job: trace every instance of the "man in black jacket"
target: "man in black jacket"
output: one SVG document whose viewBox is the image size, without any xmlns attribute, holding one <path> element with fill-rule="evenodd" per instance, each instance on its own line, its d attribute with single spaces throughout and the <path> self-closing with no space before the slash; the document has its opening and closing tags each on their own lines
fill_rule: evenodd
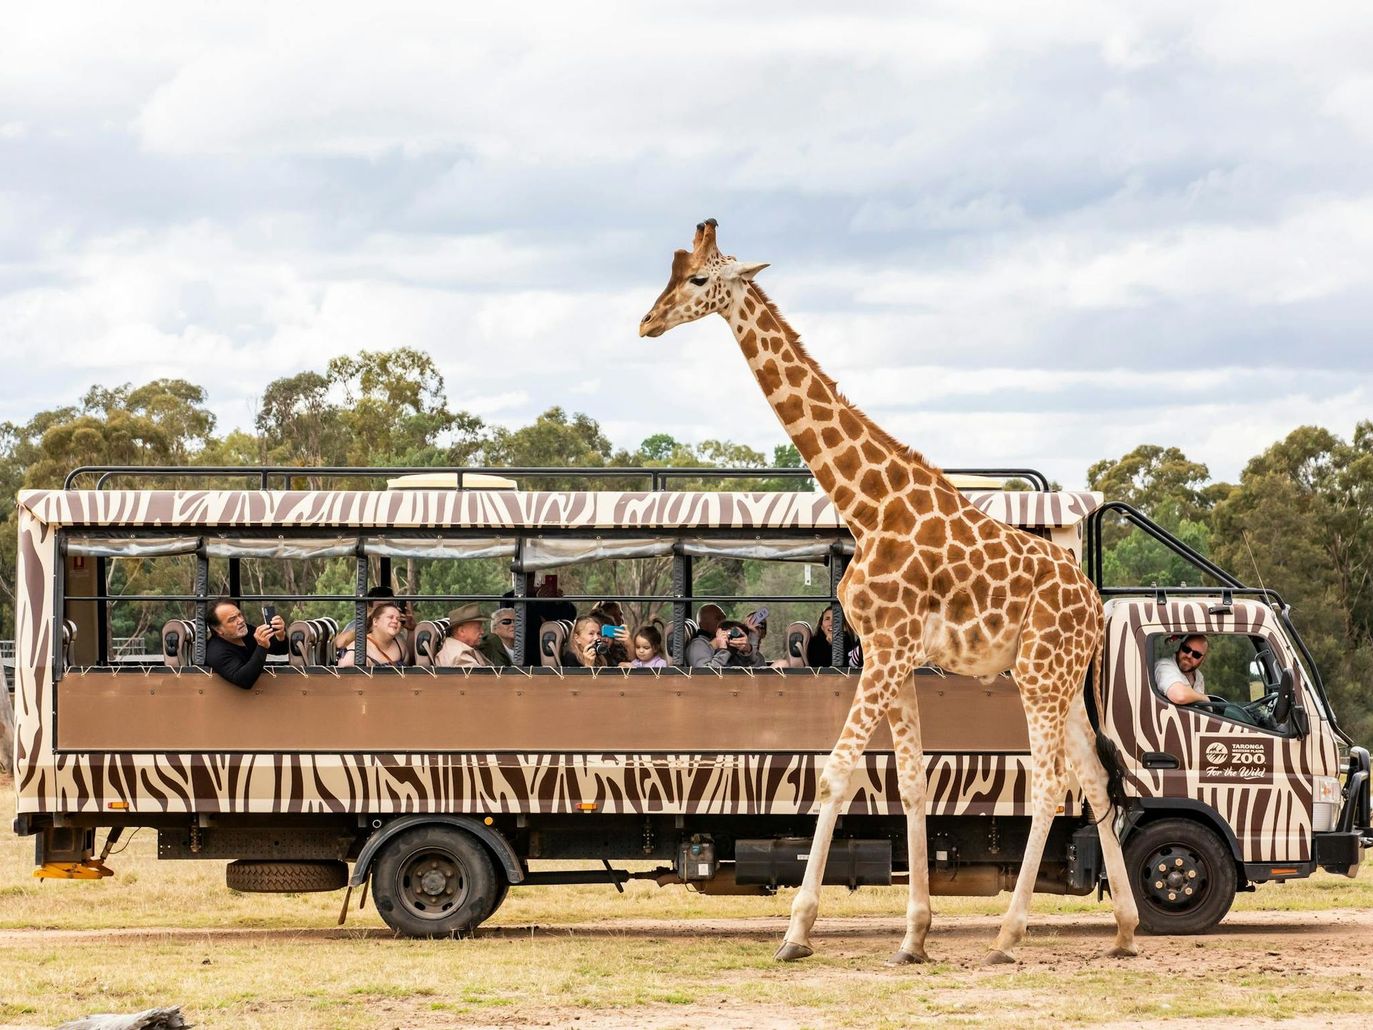
<svg viewBox="0 0 1373 1030">
<path fill-rule="evenodd" d="M 274 616 L 269 625 L 253 626 L 248 624 L 238 606 L 225 597 L 207 606 L 207 626 L 210 631 L 206 648 L 206 664 L 227 681 L 245 690 L 253 687 L 262 671 L 269 653 L 284 655 L 288 653 L 284 621 L 281 616 Z"/>
</svg>

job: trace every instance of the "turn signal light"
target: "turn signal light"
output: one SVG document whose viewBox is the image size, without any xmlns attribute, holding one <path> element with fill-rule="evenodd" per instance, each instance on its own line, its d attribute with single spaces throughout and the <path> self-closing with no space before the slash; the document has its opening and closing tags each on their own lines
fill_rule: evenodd
<svg viewBox="0 0 1373 1030">
<path fill-rule="evenodd" d="M 130 806 L 128 802 L 124 801 L 110 801 L 107 807 L 112 810 L 128 810 Z"/>
<path fill-rule="evenodd" d="M 589 812 L 597 810 L 598 805 L 595 803 L 589 802 L 578 803 L 577 808 L 581 811 Z"/>
</svg>

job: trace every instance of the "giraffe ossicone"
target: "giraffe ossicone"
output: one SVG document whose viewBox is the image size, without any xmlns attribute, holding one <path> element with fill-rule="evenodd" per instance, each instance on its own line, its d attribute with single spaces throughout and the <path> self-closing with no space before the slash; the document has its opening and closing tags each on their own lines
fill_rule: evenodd
<svg viewBox="0 0 1373 1030">
<path fill-rule="evenodd" d="M 984 678 L 1011 671 L 1025 708 L 1031 751 L 1032 822 L 1013 897 L 987 961 L 1013 961 L 1013 949 L 1023 937 L 1043 848 L 1071 767 L 1097 817 L 1117 925 L 1113 955 L 1133 955 L 1138 914 L 1110 814 L 1117 787 L 1109 742 L 1097 737 L 1085 708 L 1084 677 L 1103 644 L 1101 599 L 1071 552 L 996 520 L 971 505 L 934 465 L 880 428 L 848 401 L 802 346 L 798 336 L 754 280 L 766 265 L 745 263 L 718 251 L 714 218 L 697 225 L 691 250 L 676 250 L 668 283 L 640 325 L 640 336 L 656 337 L 678 325 L 716 313 L 726 319 L 759 386 L 802 457 L 853 533 L 856 549 L 837 591 L 844 613 L 863 644 L 865 662 L 843 731 L 819 776 L 820 810 L 804 879 L 792 906 L 789 928 L 776 958 L 791 961 L 809 956 L 821 882 L 835 825 L 849 797 L 851 773 L 881 718 L 890 723 L 907 826 L 909 885 L 906 934 L 890 964 L 923 963 L 930 916 L 926 823 L 926 777 L 913 673 L 928 663 L 950 672 Z M 1101 710 L 1100 660 L 1094 685 Z"/>
</svg>

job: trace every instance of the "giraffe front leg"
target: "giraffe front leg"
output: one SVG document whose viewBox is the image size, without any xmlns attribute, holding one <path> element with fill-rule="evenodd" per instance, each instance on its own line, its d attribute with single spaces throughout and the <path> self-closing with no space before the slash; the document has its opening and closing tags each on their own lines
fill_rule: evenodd
<svg viewBox="0 0 1373 1030">
<path fill-rule="evenodd" d="M 994 944 L 985 957 L 984 964 L 1015 963 L 1013 948 L 1024 938 L 1035 884 L 1038 876 L 1045 843 L 1059 802 L 1065 789 L 1063 745 L 1067 704 L 1065 695 L 1063 702 L 1046 705 L 1037 728 L 1031 719 L 1031 741 L 1032 773 L 1031 777 L 1032 821 L 1011 903 Z"/>
<path fill-rule="evenodd" d="M 892 966 L 929 961 L 924 944 L 931 922 L 926 815 L 927 781 L 915 686 L 909 682 L 899 692 L 888 714 L 892 729 L 899 787 L 906 815 L 909 880 L 906 932 L 899 949 L 886 964 Z"/>
<path fill-rule="evenodd" d="M 779 961 L 794 961 L 813 955 L 809 937 L 818 912 L 819 892 L 837 819 L 848 798 L 851 774 L 877 723 L 891 704 L 899 674 L 893 672 L 890 657 L 884 659 L 874 656 L 864 668 L 845 726 L 819 777 L 818 796 L 821 806 L 802 884 L 792 904 L 789 926 L 783 942 L 774 957 Z"/>
</svg>

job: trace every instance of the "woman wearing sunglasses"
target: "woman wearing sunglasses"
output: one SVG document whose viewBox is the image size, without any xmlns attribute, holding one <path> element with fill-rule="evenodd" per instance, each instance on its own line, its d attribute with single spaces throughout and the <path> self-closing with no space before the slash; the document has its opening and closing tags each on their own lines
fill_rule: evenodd
<svg viewBox="0 0 1373 1030">
<path fill-rule="evenodd" d="M 1171 702 L 1184 705 L 1211 701 L 1205 691 L 1205 682 L 1201 667 L 1210 647 L 1205 635 L 1193 634 L 1182 639 L 1173 657 L 1160 659 L 1155 666 L 1155 680 Z"/>
</svg>

